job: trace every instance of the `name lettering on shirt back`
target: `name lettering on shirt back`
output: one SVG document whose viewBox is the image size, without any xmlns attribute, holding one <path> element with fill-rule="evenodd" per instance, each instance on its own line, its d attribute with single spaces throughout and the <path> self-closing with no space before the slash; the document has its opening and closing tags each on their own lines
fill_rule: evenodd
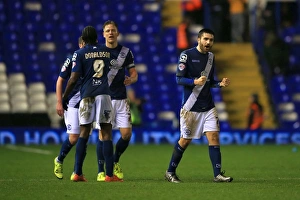
<svg viewBox="0 0 300 200">
<path fill-rule="evenodd" d="M 85 53 L 85 59 L 94 58 L 110 58 L 110 52 L 106 52 L 104 51 L 100 52 L 96 51 L 98 52 L 93 52 Z"/>
</svg>

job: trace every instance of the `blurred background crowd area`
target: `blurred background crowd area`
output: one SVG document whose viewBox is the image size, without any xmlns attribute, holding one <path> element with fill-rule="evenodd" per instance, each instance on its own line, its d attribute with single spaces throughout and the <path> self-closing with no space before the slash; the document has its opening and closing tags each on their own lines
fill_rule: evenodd
<svg viewBox="0 0 300 200">
<path fill-rule="evenodd" d="M 197 34 L 202 27 L 215 30 L 215 44 L 213 49 L 216 59 L 216 80 L 225 77 L 231 78 L 231 86 L 224 89 L 211 89 L 218 111 L 222 129 L 243 129 L 247 127 L 247 112 L 249 104 L 249 97 L 254 93 L 259 95 L 264 111 L 264 129 L 299 129 L 300 89 L 300 2 L 295 0 L 171 0 L 134 0 L 128 1 L 110 0 L 0 0 L 0 126 L 26 126 L 38 121 L 35 125 L 48 126 L 55 128 L 64 127 L 62 120 L 56 113 L 55 84 L 62 65 L 67 55 L 72 53 L 78 48 L 77 41 L 83 28 L 88 25 L 94 26 L 99 32 L 99 42 L 103 44 L 102 25 L 106 20 L 114 20 L 119 26 L 121 44 L 130 48 L 134 54 L 136 67 L 140 79 L 132 87 L 137 98 L 142 99 L 141 112 L 141 127 L 168 127 L 177 128 L 181 101 L 181 87 L 177 86 L 175 76 L 179 52 L 195 45 Z"/>
</svg>

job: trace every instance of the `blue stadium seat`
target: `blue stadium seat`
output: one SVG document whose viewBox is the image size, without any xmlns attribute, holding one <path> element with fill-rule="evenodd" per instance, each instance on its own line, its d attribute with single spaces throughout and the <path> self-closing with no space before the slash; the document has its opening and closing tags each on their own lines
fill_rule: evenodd
<svg viewBox="0 0 300 200">
<path fill-rule="evenodd" d="M 21 56 L 19 52 L 14 52 L 11 56 L 12 61 L 16 63 L 21 63 L 22 61 L 21 60 Z"/>
<path fill-rule="evenodd" d="M 136 52 L 138 54 L 142 49 L 141 45 L 139 43 L 135 43 L 134 45 L 133 43 L 131 48 L 129 47 L 134 55 L 135 55 Z M 124 46 L 126 46 L 125 44 Z"/>
<path fill-rule="evenodd" d="M 121 2 L 120 1 L 117 5 L 116 3 L 116 7 L 115 7 L 118 12 L 123 13 L 124 13 L 125 9 L 125 4 Z"/>
<path fill-rule="evenodd" d="M 55 75 L 54 73 L 50 75 L 48 74 L 50 73 L 46 74 L 41 74 L 43 79 L 44 80 L 47 91 L 48 92 L 55 92 L 56 90 L 56 84 L 55 84 L 57 80 L 58 75 L 58 71 Z"/>
<path fill-rule="evenodd" d="M 4 6 L 4 2 L 0 2 L 0 27 L 2 31 L 4 28 L 5 23 L 7 19 L 7 14 L 5 13 Z"/>
<path fill-rule="evenodd" d="M 42 16 L 41 12 L 37 11 L 27 11 L 26 13 L 25 11 L 24 17 L 23 15 L 25 21 L 31 22 L 35 24 L 35 23 L 39 23 L 42 22 Z"/>
<path fill-rule="evenodd" d="M 59 12 L 62 13 L 67 13 L 65 14 L 71 13 L 76 11 L 75 9 L 74 11 L 74 6 L 76 5 L 73 5 L 75 1 L 71 2 L 73 1 L 63 1 L 57 0 L 59 1 L 54 1 L 58 4 L 56 5 Z M 83 1 L 79 1 L 77 2 L 81 2 Z"/>
<path fill-rule="evenodd" d="M 284 83 L 286 79 L 285 80 L 285 76 L 281 75 L 276 75 L 272 78 L 272 82 L 275 86 L 277 84 Z"/>
<path fill-rule="evenodd" d="M 24 46 L 32 45 L 35 44 L 36 40 L 36 36 L 34 32 L 28 31 L 27 30 L 27 34 L 21 34 L 18 36 L 21 41 L 20 42 L 21 44 L 25 44 Z"/>
<path fill-rule="evenodd" d="M 126 24 L 128 25 L 130 29 L 129 30 L 130 33 L 141 33 L 143 31 L 142 26 L 141 28 L 138 24 L 134 23 L 134 24 L 131 23 Z"/>
<path fill-rule="evenodd" d="M 5 32 L 4 35 L 4 42 L 7 44 L 15 42 L 17 42 L 18 38 L 18 33 L 14 31 L 9 31 L 11 32 Z"/>
<path fill-rule="evenodd" d="M 7 68 L 7 72 L 8 74 L 20 72 L 23 72 L 23 65 L 20 63 L 6 62 Z"/>
<path fill-rule="evenodd" d="M 300 126 L 298 121 L 282 121 L 281 123 L 281 127 L 288 130 L 292 129 L 297 130 L 299 130 Z"/>
<path fill-rule="evenodd" d="M 37 37 L 38 41 L 43 42 L 52 42 L 54 38 L 54 36 L 52 32 L 51 31 L 47 32 L 42 32 L 41 30 L 41 32 L 37 34 Z"/>
<path fill-rule="evenodd" d="M 135 87 L 137 95 L 146 99 L 145 110 L 143 113 L 143 119 L 146 123 L 149 121 L 157 120 L 157 113 L 162 110 L 175 110 L 177 115 L 180 107 L 182 87 L 177 86 L 174 73 L 166 73 L 166 65 L 173 63 L 177 63 L 176 40 L 176 28 L 166 29 L 161 28 L 162 22 L 160 10 L 152 11 L 146 11 L 144 6 L 153 3 L 148 1 L 140 1 L 136 0 L 131 3 L 119 1 L 117 5 L 112 1 L 108 1 L 104 4 L 99 4 L 99 2 L 94 0 L 82 1 L 65 1 L 59 0 L 51 1 L 43 0 L 39 1 L 42 5 L 42 11 L 34 11 L 24 9 L 24 3 L 28 1 L 17 0 L 11 1 L 5 0 L 5 2 L 0 1 L 0 28 L 3 27 L 2 31 L 0 35 L 4 40 L 0 42 L 0 60 L 5 60 L 8 72 L 25 72 L 28 82 L 44 81 L 48 92 L 54 92 L 56 80 L 62 63 L 68 54 L 72 54 L 78 48 L 77 43 L 78 37 L 85 26 L 93 23 L 99 33 L 99 41 L 103 39 L 101 34 L 102 28 L 102 23 L 109 19 L 116 21 L 119 26 L 119 30 L 122 34 L 131 33 L 138 33 L 141 37 L 140 43 L 123 44 L 131 48 L 135 57 L 136 64 L 143 63 L 148 66 L 148 72 L 139 74 L 139 79 Z M 53 42 L 56 46 L 55 52 L 38 52 L 40 42 Z M 220 99 L 222 94 L 218 94 Z"/>
<path fill-rule="evenodd" d="M 287 79 L 287 87 L 290 89 L 291 93 L 292 94 L 298 92 L 300 92 L 300 74 L 291 74 L 293 75 L 289 75 Z"/>
<path fill-rule="evenodd" d="M 38 29 L 39 31 L 40 25 L 41 24 L 30 22 L 31 21 L 27 21 L 21 25 L 23 31 L 25 31 L 29 33 L 33 33 L 35 34 Z"/>
<path fill-rule="evenodd" d="M 26 80 L 28 84 L 38 82 L 44 82 L 42 73 L 40 72 L 33 72 L 35 73 L 31 72 L 24 73 L 26 74 Z"/>
<path fill-rule="evenodd" d="M 29 52 L 31 51 L 27 52 L 23 55 L 25 56 L 23 60 L 24 65 L 25 64 L 27 63 L 27 65 L 30 64 L 37 63 L 38 61 L 38 56 L 36 52 Z"/>
<path fill-rule="evenodd" d="M 142 55 L 137 53 L 137 56 L 134 51 L 133 53 L 135 57 L 135 62 L 136 64 L 143 63 L 144 63 L 144 60 Z"/>
<path fill-rule="evenodd" d="M 0 11 L 4 11 L 4 2 L 2 0 L 0 3 Z"/>
<path fill-rule="evenodd" d="M 43 23 L 41 27 L 40 26 L 41 30 L 48 32 L 50 32 L 54 30 L 55 23 L 54 25 L 53 22 L 45 22 L 47 23 Z"/>
<path fill-rule="evenodd" d="M 286 27 L 282 29 L 279 35 L 286 43 L 292 43 L 293 41 L 293 37 L 298 34 L 300 34 L 300 27 L 296 26 L 288 26 L 290 27 Z"/>
<path fill-rule="evenodd" d="M 274 103 L 278 103 L 283 102 L 290 101 L 290 99 L 289 95 L 290 89 L 287 85 L 286 82 L 286 78 L 282 75 L 278 75 L 274 77 L 273 77 L 270 83 L 270 90 Z"/>
<path fill-rule="evenodd" d="M 29 64 L 28 67 L 27 71 L 29 71 L 34 74 L 37 73 L 41 73 L 42 71 L 46 71 L 42 69 L 44 69 L 44 66 L 39 65 L 37 62 L 33 62 Z"/>
<path fill-rule="evenodd" d="M 84 24 L 92 24 L 94 19 L 92 15 L 89 13 L 84 13 L 83 16 L 85 17 L 81 17 L 80 21 L 81 20 Z M 78 16 L 77 19 L 78 21 Z"/>
<path fill-rule="evenodd" d="M 281 92 L 283 93 L 278 92 L 276 94 L 275 92 L 272 96 L 273 102 L 274 100 L 275 105 L 279 103 L 288 102 L 292 101 L 291 98 L 291 96 L 287 93 Z"/>
<path fill-rule="evenodd" d="M 99 18 L 99 21 L 103 22 L 103 23 L 108 20 L 112 20 L 111 19 L 109 12 L 105 12 L 101 13 L 99 12 L 100 15 L 96 15 L 96 18 Z M 119 26 L 119 31 L 122 32 L 123 32 L 122 26 L 123 27 L 122 25 L 120 28 Z M 102 27 L 102 24 L 101 25 Z"/>
<path fill-rule="evenodd" d="M 24 1 L 16 0 L 14 1 L 6 1 L 6 7 L 5 5 L 7 12 L 7 18 L 11 20 L 12 22 L 19 23 L 22 21 L 22 16 L 23 18 L 22 12 L 24 4 L 23 6 L 22 2 Z"/>
<path fill-rule="evenodd" d="M 32 42 L 33 43 L 28 42 L 27 46 L 23 49 L 25 49 L 27 54 L 29 53 L 32 54 L 30 53 L 35 53 L 37 50 L 37 45 L 36 44 Z"/>
<path fill-rule="evenodd" d="M 44 12 L 48 14 L 52 14 L 57 12 L 58 10 L 58 9 L 56 1 L 40 0 L 40 1 L 42 8 L 46 8 L 48 9 L 43 9 L 43 13 Z"/>
</svg>

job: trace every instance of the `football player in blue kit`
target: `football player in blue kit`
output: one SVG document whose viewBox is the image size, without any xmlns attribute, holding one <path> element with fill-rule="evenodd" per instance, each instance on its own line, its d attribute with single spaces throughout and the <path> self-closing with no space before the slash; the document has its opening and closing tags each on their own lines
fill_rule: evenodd
<svg viewBox="0 0 300 200">
<path fill-rule="evenodd" d="M 219 126 L 218 116 L 210 89 L 212 87 L 227 87 L 230 83 L 229 78 L 223 78 L 222 81 L 218 81 L 214 80 L 214 70 L 215 66 L 213 53 L 210 51 L 214 43 L 214 32 L 209 29 L 203 29 L 199 31 L 197 41 L 197 46 L 186 50 L 181 53 L 178 64 L 176 75 L 176 79 L 178 84 L 183 86 L 183 93 L 182 106 L 180 112 L 180 140 L 175 144 L 168 168 L 165 174 L 165 179 L 176 184 L 181 182 L 176 173 L 176 170 L 186 149 L 193 139 L 198 139 L 205 135 L 208 141 L 209 156 L 211 161 L 214 175 L 213 182 L 230 182 L 234 179 L 224 175 L 225 171 L 221 171 L 221 156 L 219 136 L 220 127 Z"/>
<path fill-rule="evenodd" d="M 63 143 L 61 147 L 59 155 L 54 159 L 54 172 L 55 176 L 59 179 L 63 179 L 63 162 L 65 158 L 68 154 L 74 145 L 76 144 L 79 137 L 79 126 L 78 111 L 80 99 L 80 81 L 78 81 L 73 90 L 68 97 L 69 101 L 68 107 L 68 111 L 64 111 L 62 103 L 63 83 L 68 80 L 71 74 L 72 68 L 72 54 L 66 58 L 66 59 L 62 67 L 58 78 L 56 84 L 56 95 L 57 99 L 56 110 L 57 113 L 60 117 L 64 117 L 64 120 L 67 130 L 66 132 L 69 136 Z M 85 45 L 80 35 L 78 42 L 79 48 L 81 48 Z"/>
<path fill-rule="evenodd" d="M 110 70 L 108 74 L 108 81 L 110 88 L 110 94 L 112 101 L 112 121 L 113 129 L 119 129 L 121 136 L 117 142 L 115 147 L 114 158 L 114 175 L 118 177 L 119 179 L 123 179 L 123 172 L 119 162 L 120 156 L 124 153 L 128 146 L 131 138 L 132 133 L 132 129 L 130 108 L 129 101 L 127 95 L 126 87 L 136 82 L 138 78 L 138 74 L 135 68 L 134 59 L 133 55 L 129 48 L 125 47 L 118 43 L 118 39 L 119 33 L 117 24 L 113 21 L 109 20 L 103 24 L 103 36 L 105 39 L 105 51 L 109 52 L 111 57 L 110 62 Z M 102 145 L 103 145 L 102 139 L 100 136 L 97 146 L 98 172 L 97 181 L 104 181 L 104 162 Z"/>
<path fill-rule="evenodd" d="M 67 84 L 63 97 L 63 101 L 64 109 L 67 109 L 68 100 L 68 96 L 79 78 L 81 81 L 81 90 L 80 88 L 81 98 L 79 109 L 80 135 L 76 146 L 75 163 L 75 171 L 71 177 L 71 180 L 76 181 L 87 181 L 83 174 L 82 169 L 84 160 L 86 153 L 88 139 L 93 127 L 93 121 L 99 129 L 99 133 L 103 140 L 103 154 L 105 159 L 106 171 L 105 182 L 120 181 L 122 180 L 113 175 L 113 154 L 112 131 L 111 119 L 112 109 L 111 99 L 109 93 L 108 76 L 109 69 L 110 53 L 104 50 L 103 45 L 99 45 L 97 38 L 98 36 L 95 28 L 91 26 L 86 26 L 82 32 L 82 38 L 85 43 L 84 47 L 74 52 L 72 62 L 73 63 L 71 76 Z"/>
</svg>

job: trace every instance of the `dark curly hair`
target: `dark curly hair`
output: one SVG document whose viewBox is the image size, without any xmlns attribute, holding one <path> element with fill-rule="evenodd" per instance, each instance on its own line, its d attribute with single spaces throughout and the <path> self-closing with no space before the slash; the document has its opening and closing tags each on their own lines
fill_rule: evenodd
<svg viewBox="0 0 300 200">
<path fill-rule="evenodd" d="M 81 34 L 83 40 L 85 43 L 86 44 L 95 44 L 97 43 L 97 39 L 98 37 L 96 29 L 92 26 L 87 26 L 83 29 L 82 34 L 82 36 Z"/>
</svg>

